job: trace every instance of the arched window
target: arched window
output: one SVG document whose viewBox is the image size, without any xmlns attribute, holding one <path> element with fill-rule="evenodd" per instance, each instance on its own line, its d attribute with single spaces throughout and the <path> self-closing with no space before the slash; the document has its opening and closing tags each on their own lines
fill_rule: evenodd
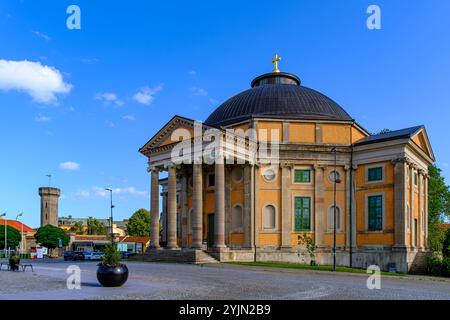
<svg viewBox="0 0 450 320">
<path fill-rule="evenodd" d="M 243 224 L 243 209 L 241 205 L 235 205 L 232 210 L 232 229 L 233 231 L 242 230 Z"/>
<path fill-rule="evenodd" d="M 327 228 L 328 232 L 333 232 L 334 230 L 334 207 L 333 205 L 329 207 L 327 217 Z M 337 231 L 341 231 L 342 229 L 342 215 L 339 206 L 336 206 L 336 229 Z"/>
<path fill-rule="evenodd" d="M 276 227 L 276 210 L 274 206 L 272 205 L 266 205 L 263 209 L 263 229 L 275 229 Z"/>
</svg>

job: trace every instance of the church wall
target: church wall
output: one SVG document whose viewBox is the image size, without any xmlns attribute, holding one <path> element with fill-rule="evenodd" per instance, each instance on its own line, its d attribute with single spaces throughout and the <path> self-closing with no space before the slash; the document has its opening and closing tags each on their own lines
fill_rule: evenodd
<svg viewBox="0 0 450 320">
<path fill-rule="evenodd" d="M 315 143 L 315 124 L 313 123 L 289 123 L 289 142 L 294 143 Z"/>
<path fill-rule="evenodd" d="M 257 127 L 258 137 L 258 141 L 269 141 L 269 142 L 273 139 L 279 142 L 283 141 L 283 126 L 282 122 L 270 121 L 258 121 Z M 276 134 L 272 137 L 272 134 L 271 130 L 277 130 L 278 134 L 278 138 Z M 265 136 L 264 138 L 264 134 L 261 134 L 261 130 L 266 130 Z"/>
<path fill-rule="evenodd" d="M 394 245 L 394 184 L 393 186 L 394 179 L 393 166 L 390 161 L 383 161 L 385 162 L 369 163 L 370 164 L 359 165 L 356 171 L 356 182 L 357 190 L 356 194 L 357 212 L 357 246 L 374 245 Z M 384 227 L 383 231 L 372 232 L 366 231 L 366 197 L 371 194 L 384 194 Z M 366 168 L 373 165 L 383 165 L 385 174 L 383 182 L 374 182 L 372 183 L 366 182 Z"/>
<path fill-rule="evenodd" d="M 354 126 L 352 126 L 351 133 L 351 137 L 352 143 L 354 143 L 363 138 L 366 137 L 366 134 L 361 131 L 361 130 Z"/>
<path fill-rule="evenodd" d="M 350 124 L 339 124 L 323 123 L 321 127 L 322 127 L 322 143 L 329 144 L 351 144 L 350 129 Z"/>
<path fill-rule="evenodd" d="M 332 229 L 328 232 L 328 214 L 334 203 L 334 183 L 330 180 L 329 176 L 334 170 L 334 166 L 327 166 L 324 171 L 324 185 L 325 189 L 324 210 L 323 214 L 324 238 L 324 244 L 332 246 L 334 239 L 333 228 L 333 224 L 329 227 Z M 346 211 L 347 206 L 346 199 L 346 173 L 342 167 L 337 167 L 337 170 L 341 178 L 341 183 L 337 184 L 336 191 L 336 199 L 337 207 L 340 208 L 342 216 L 341 220 L 342 222 L 342 226 L 341 230 L 337 234 L 337 241 L 336 241 L 338 245 L 345 245 L 346 233 L 345 234 L 346 226 Z"/>
</svg>

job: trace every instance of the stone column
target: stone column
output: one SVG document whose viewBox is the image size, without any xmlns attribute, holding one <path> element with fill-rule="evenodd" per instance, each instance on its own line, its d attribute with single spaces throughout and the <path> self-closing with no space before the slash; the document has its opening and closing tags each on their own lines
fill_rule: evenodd
<svg viewBox="0 0 450 320">
<path fill-rule="evenodd" d="M 215 248 L 225 248 L 225 184 L 225 176 L 224 159 L 221 157 L 217 157 L 215 165 L 215 215 Z"/>
<path fill-rule="evenodd" d="M 202 249 L 203 229 L 203 185 L 202 164 L 193 164 L 193 217 L 192 236 L 193 238 L 191 247 L 195 249 Z"/>
<path fill-rule="evenodd" d="M 167 243 L 167 192 L 163 192 L 161 193 L 162 199 L 162 212 L 161 216 L 162 230 L 162 241 L 166 243 Z"/>
<path fill-rule="evenodd" d="M 188 203 L 187 194 L 188 190 L 187 173 L 185 170 L 181 179 L 181 191 L 180 195 L 181 213 L 180 219 L 181 231 L 181 245 L 184 249 L 185 248 L 187 247 L 188 235 L 188 229 L 187 231 L 188 225 Z"/>
<path fill-rule="evenodd" d="M 424 230 L 424 245 L 425 249 L 428 249 L 428 202 L 428 178 L 429 178 L 428 174 L 425 174 L 424 177 L 424 224 L 425 229 Z"/>
<path fill-rule="evenodd" d="M 324 232 L 324 228 L 323 224 L 324 214 L 325 191 L 324 184 L 324 165 L 314 165 L 315 173 L 315 210 L 314 214 L 315 218 L 315 243 L 317 247 L 323 246 Z"/>
<path fill-rule="evenodd" d="M 253 235 L 252 212 L 252 187 L 253 183 L 252 174 L 252 166 L 246 164 L 244 167 L 244 202 L 243 215 L 244 237 L 244 245 L 247 247 L 252 247 L 254 243 L 253 240 Z"/>
<path fill-rule="evenodd" d="M 415 232 L 416 232 L 414 228 L 414 212 L 415 208 L 414 204 L 415 192 L 415 185 L 414 181 L 415 167 L 413 164 L 410 164 L 409 170 L 410 177 L 409 182 L 410 180 L 410 201 L 409 205 L 410 209 L 409 216 L 409 227 L 408 225 L 410 232 L 410 242 L 408 245 L 411 247 L 416 247 L 412 244 L 414 244 L 414 239 L 417 238 Z"/>
<path fill-rule="evenodd" d="M 231 231 L 232 233 L 231 226 L 231 217 L 232 213 L 231 204 L 231 186 L 232 172 L 233 168 L 231 167 L 226 167 L 225 170 L 225 244 L 228 246 L 232 245 L 231 244 Z"/>
<path fill-rule="evenodd" d="M 156 249 L 160 247 L 159 242 L 159 169 L 152 169 L 151 172 L 151 228 L 150 232 L 151 240 L 151 248 Z"/>
<path fill-rule="evenodd" d="M 293 165 L 292 163 L 282 162 L 280 165 L 282 173 L 281 174 L 281 237 L 281 248 L 285 248 L 288 249 L 292 247 L 291 239 L 292 229 L 292 210 L 290 198 L 290 192 L 288 188 L 290 184 L 291 172 Z"/>
<path fill-rule="evenodd" d="M 423 225 L 422 220 L 423 222 L 422 209 L 423 205 L 422 196 L 423 196 L 422 191 L 422 184 L 423 184 L 422 180 L 423 174 L 423 170 L 419 168 L 418 173 L 418 238 L 417 247 L 422 250 L 423 248 L 423 234 L 422 229 L 423 231 Z"/>
<path fill-rule="evenodd" d="M 177 241 L 177 203 L 176 199 L 177 193 L 176 168 L 176 167 L 172 165 L 168 167 L 168 211 L 168 223 L 167 228 L 168 234 L 168 238 L 167 249 L 174 249 L 178 248 Z"/>
<path fill-rule="evenodd" d="M 407 193 L 406 176 L 408 172 L 407 158 L 400 158 L 392 161 L 394 165 L 394 217 L 395 247 L 402 249 L 406 249 L 406 223 L 405 219 L 406 215 L 406 197 Z"/>
<path fill-rule="evenodd" d="M 345 208 L 346 212 L 345 217 L 345 228 L 346 232 L 345 245 L 346 248 L 350 247 L 350 239 L 351 227 L 350 223 L 351 203 L 350 199 L 351 197 L 351 176 L 350 178 L 351 167 L 348 165 L 344 166 L 344 167 L 346 178 L 345 190 L 346 194 L 346 203 Z"/>
<path fill-rule="evenodd" d="M 253 175 L 255 188 L 254 186 L 254 194 L 253 213 L 255 221 L 254 240 L 254 246 L 259 249 L 259 232 L 261 223 L 261 219 L 260 218 L 262 213 L 259 207 L 259 182 L 258 184 L 260 173 L 260 169 L 258 164 L 254 164 L 254 171 Z"/>
<path fill-rule="evenodd" d="M 352 238 L 351 239 L 351 244 L 352 248 L 356 248 L 357 246 L 357 234 L 356 230 L 357 220 L 357 211 L 356 190 L 356 175 L 357 165 L 353 165 L 351 169 L 351 176 L 352 174 L 351 181 L 351 223 L 350 225 Z"/>
</svg>

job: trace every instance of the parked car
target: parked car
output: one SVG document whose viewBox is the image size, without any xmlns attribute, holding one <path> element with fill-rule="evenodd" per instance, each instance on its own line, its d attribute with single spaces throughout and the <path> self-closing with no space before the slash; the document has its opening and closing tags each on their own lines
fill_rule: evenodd
<svg viewBox="0 0 450 320">
<path fill-rule="evenodd" d="M 70 261 L 84 260 L 84 257 L 83 252 L 79 251 L 65 251 L 64 254 L 64 260 L 67 261 L 72 260 Z"/>
<path fill-rule="evenodd" d="M 82 254 L 84 258 L 82 259 L 85 260 L 92 260 L 93 252 L 87 251 L 83 251 Z"/>
<path fill-rule="evenodd" d="M 136 253 L 128 251 L 129 252 L 125 251 L 124 251 L 120 252 L 120 253 L 122 257 L 122 259 L 126 259 L 134 255 L 136 255 Z"/>
<path fill-rule="evenodd" d="M 104 254 L 103 252 L 93 252 L 91 258 L 91 260 L 103 260 Z"/>
<path fill-rule="evenodd" d="M 64 254 L 64 259 L 65 261 L 72 260 L 73 260 L 74 252 L 72 251 L 65 251 Z"/>
</svg>

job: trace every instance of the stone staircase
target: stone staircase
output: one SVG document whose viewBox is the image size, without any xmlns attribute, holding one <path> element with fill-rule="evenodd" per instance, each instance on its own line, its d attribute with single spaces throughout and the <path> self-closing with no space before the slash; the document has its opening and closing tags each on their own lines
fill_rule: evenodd
<svg viewBox="0 0 450 320">
<path fill-rule="evenodd" d="M 219 263 L 219 261 L 212 252 L 208 252 L 203 250 L 185 249 L 170 250 L 162 249 L 154 250 L 156 249 L 149 249 L 146 253 L 130 257 L 130 260 L 137 261 L 160 262 L 169 262 L 192 263 L 196 264 L 215 263 Z"/>
</svg>

